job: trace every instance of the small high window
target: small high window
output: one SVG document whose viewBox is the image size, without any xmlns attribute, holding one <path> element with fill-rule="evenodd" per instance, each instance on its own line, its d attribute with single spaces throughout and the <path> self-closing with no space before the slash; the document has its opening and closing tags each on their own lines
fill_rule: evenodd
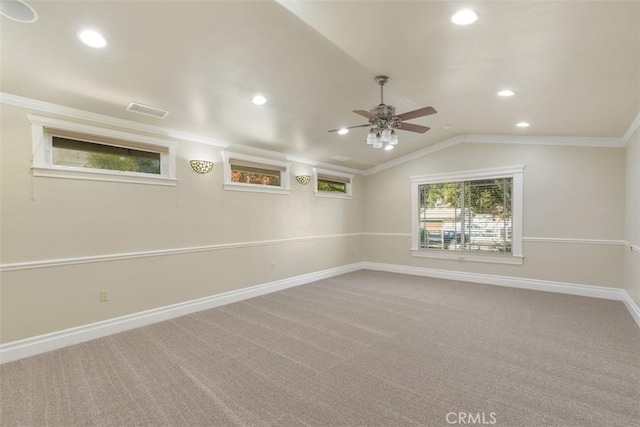
<svg viewBox="0 0 640 427">
<path fill-rule="evenodd" d="M 315 168 L 314 171 L 314 178 L 315 192 L 316 196 L 347 198 L 351 198 L 352 194 L 352 181 L 353 175 L 341 173 L 333 171 L 319 169 Z"/>
<path fill-rule="evenodd" d="M 94 143 L 53 136 L 52 146 L 53 164 L 63 166 L 142 173 L 161 175 L 161 157 L 160 153 Z"/>
<path fill-rule="evenodd" d="M 285 194 L 289 193 L 289 163 L 239 154 L 233 153 L 223 152 L 224 168 L 224 190 L 263 192 L 267 192 Z"/>
<path fill-rule="evenodd" d="M 32 126 L 33 158 L 33 176 L 100 181 L 123 182 L 158 185 L 176 185 L 175 172 L 175 142 L 167 140 L 55 119 L 29 115 Z"/>
</svg>

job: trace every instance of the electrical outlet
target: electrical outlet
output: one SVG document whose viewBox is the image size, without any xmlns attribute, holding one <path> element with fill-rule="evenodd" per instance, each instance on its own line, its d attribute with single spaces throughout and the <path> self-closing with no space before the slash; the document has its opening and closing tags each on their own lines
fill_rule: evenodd
<svg viewBox="0 0 640 427">
<path fill-rule="evenodd" d="M 99 301 L 102 302 L 107 302 L 109 301 L 109 297 L 108 290 L 103 290 L 99 292 Z"/>
<path fill-rule="evenodd" d="M 276 264 L 277 263 L 273 262 L 271 264 L 271 269 L 272 271 L 276 269 Z"/>
</svg>

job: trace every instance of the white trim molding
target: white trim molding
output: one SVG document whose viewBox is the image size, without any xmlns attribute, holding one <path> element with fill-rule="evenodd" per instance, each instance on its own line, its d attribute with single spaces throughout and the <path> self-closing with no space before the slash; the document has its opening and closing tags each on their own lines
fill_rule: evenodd
<svg viewBox="0 0 640 427">
<path fill-rule="evenodd" d="M 351 174 L 341 173 L 318 168 L 313 168 L 313 175 L 314 195 L 320 197 L 351 199 L 352 197 L 352 185 L 353 175 Z M 319 179 L 325 179 L 337 181 L 345 184 L 346 188 L 345 187 L 346 193 L 341 193 L 324 191 L 318 190 L 318 183 Z"/>
<path fill-rule="evenodd" d="M 74 179 L 156 185 L 173 186 L 177 185 L 176 172 L 176 151 L 177 143 L 173 141 L 101 127 L 88 125 L 57 119 L 28 114 L 27 117 L 31 124 L 32 136 L 32 172 L 34 176 L 40 177 Z M 53 149 L 53 139 L 56 136 L 121 147 L 139 149 L 159 154 L 160 163 L 160 174 L 154 174 L 81 167 L 62 166 L 54 163 Z"/>
<path fill-rule="evenodd" d="M 393 167 L 425 156 L 433 153 L 456 145 L 464 142 L 464 135 L 453 137 L 408 154 L 378 165 L 364 171 L 363 176 L 368 176 Z"/>
<path fill-rule="evenodd" d="M 373 232 L 365 232 L 361 233 L 363 236 L 376 237 L 392 237 L 407 238 L 411 238 L 411 233 L 393 233 Z"/>
<path fill-rule="evenodd" d="M 168 138 L 200 143 L 225 148 L 231 145 L 230 143 L 223 141 L 191 134 L 176 130 L 154 125 L 150 125 L 128 120 L 82 110 L 6 93 L 0 91 L 0 103 L 25 108 L 30 110 L 59 115 L 70 118 L 84 120 L 105 125 L 115 126 L 126 129 L 141 132 L 146 132 Z"/>
<path fill-rule="evenodd" d="M 236 302 L 339 275 L 362 269 L 360 263 L 356 263 L 301 275 L 202 298 L 170 305 L 94 323 L 29 338 L 0 345 L 0 364 L 5 363 L 99 338 L 121 332 L 205 310 Z"/>
<path fill-rule="evenodd" d="M 601 245 L 624 246 L 628 244 L 624 241 L 620 240 L 590 239 L 574 238 L 559 238 L 537 237 L 524 237 L 523 240 L 525 242 L 537 243 L 574 244 L 582 244 Z"/>
<path fill-rule="evenodd" d="M 37 336 L 0 345 L 0 363 L 6 363 L 39 354 L 159 322 L 255 297 L 328 278 L 364 269 L 485 284 L 543 291 L 622 301 L 636 323 L 640 328 L 640 309 L 623 289 L 565 283 L 513 277 L 451 271 L 417 267 L 369 262 L 359 262 L 244 288 L 215 295 L 162 307 Z"/>
<path fill-rule="evenodd" d="M 515 144 L 542 145 L 568 146 L 589 147 L 621 148 L 625 147 L 629 140 L 640 127 L 640 112 L 631 124 L 624 136 L 620 137 L 569 137 L 547 136 L 538 136 L 473 134 L 459 135 L 445 140 L 373 167 L 364 171 L 363 176 L 367 176 L 425 156 L 444 149 L 463 143 Z"/>
<path fill-rule="evenodd" d="M 589 297 L 619 301 L 623 302 L 636 324 L 640 327 L 640 309 L 624 289 L 599 286 L 586 285 L 515 277 L 464 272 L 391 264 L 368 262 L 361 263 L 363 269 L 428 277 L 508 287 Z"/>
<path fill-rule="evenodd" d="M 256 192 L 282 194 L 290 194 L 290 174 L 291 164 L 288 162 L 284 162 L 267 158 L 257 157 L 222 151 L 223 165 L 224 189 L 233 191 Z M 280 174 L 280 185 L 278 186 L 236 182 L 232 181 L 232 164 L 242 164 L 264 169 L 268 169 Z"/>
<path fill-rule="evenodd" d="M 101 255 L 32 261 L 10 263 L 0 264 L 0 272 L 35 269 L 36 268 L 46 268 L 82 264 L 113 261 L 122 260 L 191 253 L 264 246 L 296 243 L 331 239 L 348 238 L 361 236 L 361 233 L 347 233 L 331 235 L 314 236 L 267 240 L 221 244 L 193 247 L 155 250 L 125 253 L 120 253 Z"/>
<path fill-rule="evenodd" d="M 627 131 L 622 138 L 623 144 L 625 146 L 626 146 L 631 138 L 640 128 L 640 112 L 639 112 L 629 127 Z"/>
<path fill-rule="evenodd" d="M 463 142 L 468 143 L 512 144 L 527 145 L 542 145 L 565 146 L 593 147 L 620 148 L 624 147 L 624 143 L 622 138 L 610 137 L 570 137 L 548 136 L 533 136 L 511 135 L 470 134 L 465 136 Z"/>
<path fill-rule="evenodd" d="M 143 132 L 174 140 L 192 142 L 218 147 L 223 149 L 228 148 L 239 151 L 275 157 L 294 162 L 322 167 L 336 171 L 362 175 L 364 171 L 323 162 L 292 156 L 279 152 L 257 148 L 208 137 L 193 134 L 160 126 L 140 123 L 132 120 L 123 119 L 73 108 L 21 96 L 0 92 L 0 103 L 15 106 L 42 113 L 55 114 L 71 119 L 83 120 L 108 126 L 113 126 L 137 132 Z"/>
<path fill-rule="evenodd" d="M 523 261 L 522 241 L 523 231 L 523 178 L 525 165 L 513 165 L 515 166 L 463 171 L 429 175 L 411 176 L 411 246 L 412 256 L 454 259 L 461 261 L 472 261 L 517 264 L 521 265 Z M 420 185 L 444 182 L 461 181 L 490 178 L 512 178 L 512 249 L 511 260 L 504 256 L 494 256 L 488 253 L 476 254 L 471 254 L 467 252 L 457 251 L 446 252 L 420 248 L 420 222 L 419 189 Z"/>
<path fill-rule="evenodd" d="M 630 251 L 636 253 L 640 253 L 640 246 L 632 244 L 633 243 L 628 242 L 624 241 L 626 242 L 623 242 L 624 246 L 630 249 Z"/>
</svg>

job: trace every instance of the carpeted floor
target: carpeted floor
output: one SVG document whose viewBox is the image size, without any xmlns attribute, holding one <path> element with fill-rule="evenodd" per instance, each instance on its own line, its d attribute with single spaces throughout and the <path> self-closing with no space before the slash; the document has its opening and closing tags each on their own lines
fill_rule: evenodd
<svg viewBox="0 0 640 427">
<path fill-rule="evenodd" d="M 621 302 L 377 272 L 361 271 L 214 309 L 3 365 L 0 369 L 0 425 L 5 426 L 134 426 L 316 425 L 333 426 L 494 425 L 501 426 L 633 426 L 640 420 L 640 331 Z"/>
</svg>

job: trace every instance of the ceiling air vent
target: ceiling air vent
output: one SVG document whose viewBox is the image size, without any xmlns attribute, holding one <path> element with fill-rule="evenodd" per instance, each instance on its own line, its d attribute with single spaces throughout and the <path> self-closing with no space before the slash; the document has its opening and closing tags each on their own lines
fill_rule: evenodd
<svg viewBox="0 0 640 427">
<path fill-rule="evenodd" d="M 149 116 L 163 119 L 169 114 L 167 111 L 161 110 L 157 108 L 149 106 L 134 102 L 130 102 L 126 109 L 128 111 L 129 111 Z"/>
<path fill-rule="evenodd" d="M 342 155 L 338 155 L 334 156 L 330 159 L 337 161 L 344 162 L 350 159 L 348 158 L 350 157 L 340 156 Z"/>
</svg>

